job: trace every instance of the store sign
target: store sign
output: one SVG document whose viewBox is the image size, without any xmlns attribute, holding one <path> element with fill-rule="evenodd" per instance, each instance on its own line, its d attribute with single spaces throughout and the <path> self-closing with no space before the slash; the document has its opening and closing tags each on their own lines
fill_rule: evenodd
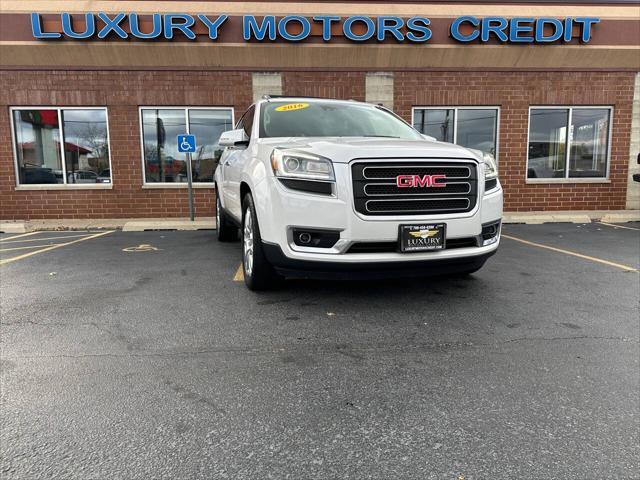
<svg viewBox="0 0 640 480">
<path fill-rule="evenodd" d="M 424 43 L 432 38 L 431 21 L 426 17 L 413 17 L 406 19 L 394 16 L 352 16 L 344 18 L 330 15 L 308 17 L 293 15 L 277 18 L 272 15 L 261 17 L 247 15 L 242 17 L 242 32 L 245 41 L 274 41 L 279 39 L 290 42 L 299 42 L 309 38 L 313 25 L 320 25 L 322 29 L 322 39 L 326 42 L 332 41 L 332 27 L 340 24 L 343 36 L 354 42 L 374 40 L 380 42 L 392 37 L 399 42 Z M 33 36 L 38 39 L 76 39 L 80 40 L 114 38 L 147 40 L 161 38 L 171 40 L 177 34 L 191 40 L 196 38 L 195 27 L 199 24 L 207 28 L 209 39 L 216 41 L 229 15 L 214 16 L 185 14 L 164 14 L 156 13 L 146 16 L 147 20 L 142 20 L 138 13 L 124 14 L 87 13 L 73 16 L 69 13 L 60 14 L 61 29 L 57 31 L 46 31 L 39 13 L 31 13 L 31 21 Z M 600 20 L 593 17 L 542 18 L 522 17 L 490 17 L 460 16 L 451 23 L 449 33 L 452 38 L 461 43 L 497 41 L 505 43 L 528 43 L 545 44 L 559 41 L 570 42 L 576 35 L 585 44 L 592 38 L 593 28 Z M 77 17 L 83 17 L 81 29 Z"/>
</svg>

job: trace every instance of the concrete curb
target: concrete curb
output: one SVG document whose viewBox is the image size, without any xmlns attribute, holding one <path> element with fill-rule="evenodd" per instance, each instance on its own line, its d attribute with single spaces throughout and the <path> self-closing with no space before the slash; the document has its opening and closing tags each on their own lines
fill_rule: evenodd
<svg viewBox="0 0 640 480">
<path fill-rule="evenodd" d="M 26 227 L 25 222 L 15 221 L 17 222 L 0 222 L 0 232 L 10 234 L 15 234 L 26 233 L 27 231 Z"/>
<path fill-rule="evenodd" d="M 590 223 L 594 221 L 601 221 L 611 223 L 622 223 L 636 221 L 640 221 L 640 210 L 624 210 L 620 211 L 568 211 L 546 212 L 505 212 L 503 216 L 503 224 L 510 224 L 519 223 L 528 224 L 559 223 Z"/>
<path fill-rule="evenodd" d="M 158 230 L 210 230 L 216 228 L 214 217 L 199 217 L 193 222 L 180 218 L 111 219 L 101 219 L 93 220 L 89 219 L 47 220 L 15 221 L 0 222 L 0 232 L 10 234 L 23 233 L 39 231 L 112 230 L 135 231 Z"/>
<path fill-rule="evenodd" d="M 140 220 L 128 221 L 123 225 L 122 230 L 127 232 L 161 230 L 186 230 L 190 231 L 199 230 L 212 230 L 216 228 L 215 219 L 207 219 L 197 219 L 192 222 L 188 220 L 179 219 L 163 220 Z"/>
<path fill-rule="evenodd" d="M 114 230 L 121 229 L 127 220 L 123 219 L 72 219 L 68 220 L 34 220 L 26 222 L 26 231 L 54 231 L 77 230 Z"/>
<path fill-rule="evenodd" d="M 503 224 L 510 224 L 520 223 L 529 224 L 558 223 L 591 223 L 591 217 L 586 214 L 577 213 L 571 214 L 551 214 L 547 213 L 543 214 L 531 214 L 527 213 L 521 214 L 513 214 L 505 213 L 503 217 Z"/>
<path fill-rule="evenodd" d="M 636 221 L 640 221 L 640 211 L 624 211 L 622 212 L 613 212 L 608 214 L 599 219 L 603 222 L 612 223 L 622 223 Z"/>
</svg>

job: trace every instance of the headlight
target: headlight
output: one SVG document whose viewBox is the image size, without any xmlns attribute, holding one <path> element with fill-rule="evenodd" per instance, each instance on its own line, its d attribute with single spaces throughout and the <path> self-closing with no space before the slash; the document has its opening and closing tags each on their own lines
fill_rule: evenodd
<svg viewBox="0 0 640 480">
<path fill-rule="evenodd" d="M 498 171 L 496 163 L 494 157 L 489 153 L 483 152 L 483 158 L 485 166 L 485 180 L 496 179 L 498 176 Z"/>
<path fill-rule="evenodd" d="M 280 177 L 327 181 L 335 181 L 335 177 L 332 162 L 326 158 L 302 152 L 298 152 L 291 150 L 283 150 L 275 148 L 271 155 L 271 166 L 275 176 Z"/>
</svg>

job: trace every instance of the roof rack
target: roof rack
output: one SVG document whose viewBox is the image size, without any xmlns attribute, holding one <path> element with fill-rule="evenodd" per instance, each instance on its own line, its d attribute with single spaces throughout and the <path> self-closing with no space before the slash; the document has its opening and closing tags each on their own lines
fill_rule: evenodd
<svg viewBox="0 0 640 480">
<path fill-rule="evenodd" d="M 282 98 L 299 98 L 318 99 L 333 100 L 335 99 L 325 97 L 321 97 L 305 95 L 280 95 L 266 94 L 262 96 L 262 99 L 266 100 Z M 334 100 L 338 100 L 340 99 L 336 99 Z M 351 100 L 353 99 L 348 99 Z"/>
</svg>

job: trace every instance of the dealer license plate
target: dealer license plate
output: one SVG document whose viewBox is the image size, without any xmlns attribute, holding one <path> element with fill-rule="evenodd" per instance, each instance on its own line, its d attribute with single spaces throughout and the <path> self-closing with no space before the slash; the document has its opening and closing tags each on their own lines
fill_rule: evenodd
<svg viewBox="0 0 640 480">
<path fill-rule="evenodd" d="M 421 225 L 400 225 L 399 230 L 400 252 L 412 252 L 438 250 L 445 248 L 445 236 L 446 224 L 423 224 Z"/>
</svg>

